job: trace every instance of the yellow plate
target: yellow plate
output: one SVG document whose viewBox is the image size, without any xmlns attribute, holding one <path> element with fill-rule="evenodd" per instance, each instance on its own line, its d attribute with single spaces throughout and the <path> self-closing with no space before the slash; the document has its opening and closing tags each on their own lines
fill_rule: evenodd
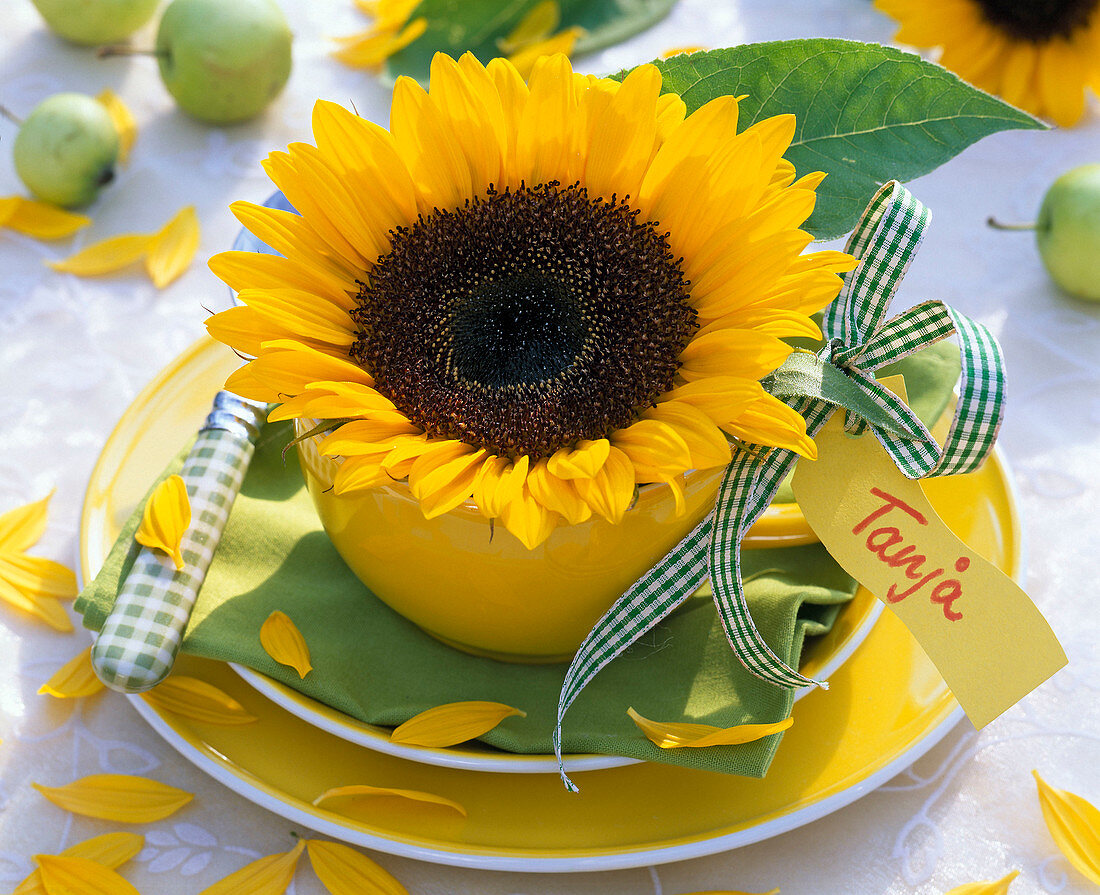
<svg viewBox="0 0 1100 895">
<path fill-rule="evenodd" d="M 908 766 L 933 745 L 963 716 L 937 672 L 894 616 L 886 611 L 859 649 L 831 678 L 829 691 L 814 691 L 796 703 L 793 728 L 788 732 L 765 780 L 756 780 L 648 763 L 576 773 L 580 795 L 568 794 L 553 774 L 479 773 L 411 761 L 362 748 L 296 718 L 247 685 L 224 664 L 182 656 L 176 670 L 205 679 L 236 697 L 259 721 L 245 727 L 217 727 L 175 717 L 134 696 L 135 707 L 168 743 L 227 787 L 295 823 L 345 841 L 390 853 L 457 866 L 522 871 L 579 871 L 633 867 L 715 853 L 776 835 L 821 817 L 857 799 Z M 80 544 L 80 572 L 87 581 L 98 571 L 121 526 L 157 474 L 200 423 L 231 362 L 224 349 L 204 339 L 171 364 L 136 398 L 110 437 L 91 475 L 83 511 Z M 1004 462 L 995 456 L 980 473 L 926 482 L 930 499 L 959 536 L 1018 580 L 1022 574 L 1021 535 Z M 350 817 L 314 807 L 310 802 L 327 788 L 355 783 L 432 792 L 462 803 L 469 815 L 381 798 Z"/>
</svg>

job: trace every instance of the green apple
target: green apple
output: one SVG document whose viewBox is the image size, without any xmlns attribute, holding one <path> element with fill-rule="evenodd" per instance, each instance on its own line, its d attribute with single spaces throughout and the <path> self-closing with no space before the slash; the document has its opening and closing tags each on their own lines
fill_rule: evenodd
<svg viewBox="0 0 1100 895">
<path fill-rule="evenodd" d="M 1045 266 L 1056 283 L 1067 292 L 1087 300 L 1100 301 L 1100 164 L 1088 164 L 1071 170 L 1058 178 L 1044 196 L 1036 225 L 1037 246 Z"/>
<path fill-rule="evenodd" d="M 31 0 L 50 29 L 67 40 L 80 45 L 94 45 L 123 40 L 151 19 L 160 0 Z"/>
<path fill-rule="evenodd" d="M 249 119 L 260 113 L 285 85 L 291 70 L 291 33 L 280 7 L 272 0 L 173 0 L 164 12 L 158 28 L 156 51 L 163 80 L 169 92 L 184 111 L 201 121 L 223 124 Z"/>
<path fill-rule="evenodd" d="M 101 188 L 112 180 L 120 146 L 116 128 L 105 107 L 93 97 L 77 93 L 60 93 L 43 100 L 21 124 L 12 147 L 16 173 L 33 195 L 40 200 L 69 208 L 80 207 L 91 202 Z"/>
</svg>

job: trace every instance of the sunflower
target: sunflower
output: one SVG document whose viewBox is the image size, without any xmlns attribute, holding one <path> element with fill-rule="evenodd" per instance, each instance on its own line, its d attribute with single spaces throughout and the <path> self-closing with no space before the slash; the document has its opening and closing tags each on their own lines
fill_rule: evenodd
<svg viewBox="0 0 1100 895">
<path fill-rule="evenodd" d="M 975 85 L 1003 97 L 1008 102 L 1067 127 L 1077 123 L 1084 112 L 1087 89 L 1100 90 L 1100 0 L 875 0 L 875 6 L 901 23 L 895 40 L 920 48 L 942 47 L 941 63 Z"/>
<path fill-rule="evenodd" d="M 533 548 L 556 526 L 599 516 L 618 523 L 642 483 L 665 483 L 682 506 L 682 479 L 687 470 L 721 467 L 731 458 L 731 439 L 815 455 L 801 415 L 764 391 L 759 380 L 781 365 L 791 350 L 783 337 L 821 335 L 810 316 L 835 297 L 854 259 L 836 250 L 802 254 L 812 238 L 800 228 L 814 207 L 820 173 L 797 179 L 783 156 L 796 130 L 793 116 L 770 117 L 737 134 L 738 99 L 721 96 L 688 116 L 678 95 L 660 95 L 661 73 L 649 64 L 616 81 L 575 74 L 563 54 L 540 59 L 528 83 L 502 58 L 483 66 L 469 53 L 458 60 L 436 55 L 427 92 L 407 77 L 394 87 L 389 131 L 324 100 L 313 108 L 314 145 L 297 142 L 265 159 L 265 170 L 300 215 L 238 201 L 231 209 L 246 228 L 283 255 L 227 251 L 211 259 L 212 270 L 238 293 L 241 304 L 208 319 L 211 335 L 252 359 L 228 378 L 229 391 L 278 404 L 271 418 L 326 421 L 322 453 L 341 458 L 334 489 L 342 495 L 404 478 L 429 519 L 469 501 Z"/>
</svg>

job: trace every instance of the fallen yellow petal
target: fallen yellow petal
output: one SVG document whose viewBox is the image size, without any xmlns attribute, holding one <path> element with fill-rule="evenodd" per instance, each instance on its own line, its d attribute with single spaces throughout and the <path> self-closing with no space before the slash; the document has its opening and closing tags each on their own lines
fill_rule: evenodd
<svg viewBox="0 0 1100 895">
<path fill-rule="evenodd" d="M 104 89 L 96 98 L 106 109 L 114 125 L 119 137 L 119 153 L 118 162 L 125 165 L 136 136 L 136 123 L 129 109 L 117 95 L 111 89 Z"/>
<path fill-rule="evenodd" d="M 4 579 L 4 557 L 0 556 L 0 599 L 12 606 L 33 616 L 44 622 L 55 630 L 66 633 L 73 630 L 72 622 L 68 614 L 57 598 L 52 598 L 22 591 Z"/>
<path fill-rule="evenodd" d="M 38 239 L 58 239 L 67 237 L 91 223 L 91 219 L 84 215 L 70 212 L 50 204 L 24 198 L 19 195 L 0 199 L 0 225 Z"/>
<path fill-rule="evenodd" d="M 92 667 L 90 657 L 91 647 L 89 646 L 56 671 L 38 690 L 39 694 L 49 695 L 59 698 L 78 698 L 92 695 L 103 689 L 104 684 L 96 675 Z"/>
<path fill-rule="evenodd" d="M 661 748 L 702 747 L 717 745 L 733 745 L 747 743 L 788 729 L 793 723 L 793 718 L 789 717 L 779 722 L 764 724 L 744 724 L 722 729 L 712 725 L 675 722 L 658 722 L 643 717 L 631 707 L 626 712 L 649 740 Z"/>
<path fill-rule="evenodd" d="M 153 237 L 145 259 L 145 268 L 157 288 L 163 288 L 183 274 L 191 263 L 200 243 L 200 229 L 194 206 L 187 206 L 180 211 Z"/>
<path fill-rule="evenodd" d="M 138 854 L 144 845 L 144 837 L 138 834 L 129 832 L 114 832 L 94 837 L 76 844 L 61 853 L 60 857 L 72 857 L 90 860 L 112 869 L 116 868 Z M 40 871 L 36 869 L 17 886 L 12 895 L 49 895 L 42 882 Z"/>
<path fill-rule="evenodd" d="M 37 542 L 45 531 L 48 514 L 48 506 L 52 493 L 39 500 L 10 510 L 0 515 L 0 550 L 14 552 L 22 552 Z"/>
<path fill-rule="evenodd" d="M 1046 824 L 1057 846 L 1070 863 L 1093 883 L 1100 885 L 1100 810 L 1080 796 L 1066 791 L 1053 788 L 1042 779 L 1037 771 L 1032 771 L 1037 783 L 1040 804 Z"/>
<path fill-rule="evenodd" d="M 455 811 L 464 817 L 468 814 L 461 804 L 441 796 L 422 791 L 373 786 L 362 784 L 331 788 L 313 800 L 312 804 L 319 807 L 326 802 L 345 798 L 350 799 L 394 797 L 416 802 L 441 806 Z"/>
<path fill-rule="evenodd" d="M 55 270 L 80 276 L 96 276 L 114 272 L 137 262 L 144 256 L 152 241 L 152 236 L 140 234 L 126 234 L 108 238 L 87 247 L 64 260 L 50 263 L 49 266 Z"/>
<path fill-rule="evenodd" d="M 309 649 L 301 633 L 288 616 L 283 612 L 275 610 L 265 621 L 261 627 L 260 634 L 261 644 L 270 657 L 281 664 L 293 667 L 303 679 L 312 669 Z"/>
<path fill-rule="evenodd" d="M 306 844 L 312 867 L 318 878 L 331 895 L 408 895 L 407 890 L 391 875 L 371 859 L 348 846 L 328 841 L 308 840 Z"/>
<path fill-rule="evenodd" d="M 191 523 L 191 509 L 185 483 L 180 475 L 174 474 L 159 483 L 146 503 L 140 525 L 135 535 L 136 542 L 149 548 L 162 550 L 172 558 L 177 570 L 182 570 L 185 565 L 180 548 L 181 540 Z"/>
<path fill-rule="evenodd" d="M 521 19 L 510 33 L 497 41 L 498 48 L 503 55 L 508 55 L 528 45 L 546 38 L 559 26 L 561 18 L 560 5 L 554 0 L 542 0 L 530 9 Z"/>
<path fill-rule="evenodd" d="M 442 747 L 454 745 L 477 737 L 494 728 L 505 718 L 518 715 L 525 718 L 527 713 L 502 703 L 482 701 L 464 701 L 441 705 L 422 712 L 395 728 L 391 734 L 391 740 L 399 743 L 430 747 Z"/>
<path fill-rule="evenodd" d="M 142 694 L 143 698 L 154 707 L 203 723 L 219 725 L 238 725 L 252 723 L 259 719 L 246 711 L 242 705 L 222 690 L 204 681 L 186 676 L 172 675 L 151 690 Z"/>
<path fill-rule="evenodd" d="M 79 857 L 67 857 L 47 855 L 38 855 L 34 857 L 39 866 L 43 886 L 50 895 L 139 895 L 138 890 L 114 870 L 92 860 Z"/>
<path fill-rule="evenodd" d="M 166 818 L 192 800 L 192 794 L 147 778 L 129 775 L 99 774 L 85 777 L 60 787 L 49 787 L 36 783 L 30 784 L 52 803 L 75 814 L 128 823 L 146 823 Z"/>
<path fill-rule="evenodd" d="M 1014 871 L 999 880 L 969 883 L 954 888 L 945 895 L 1006 895 L 1011 883 L 1018 875 L 1020 871 Z"/>
<path fill-rule="evenodd" d="M 287 889 L 293 878 L 299 857 L 305 846 L 304 841 L 299 840 L 289 852 L 260 858 L 248 864 L 222 880 L 203 890 L 199 895 L 279 895 Z"/>
</svg>

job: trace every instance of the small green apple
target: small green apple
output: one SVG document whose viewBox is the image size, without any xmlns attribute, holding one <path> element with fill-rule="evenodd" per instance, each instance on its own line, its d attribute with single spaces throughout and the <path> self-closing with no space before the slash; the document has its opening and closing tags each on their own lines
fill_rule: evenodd
<svg viewBox="0 0 1100 895">
<path fill-rule="evenodd" d="M 1094 301 L 1100 301 L 1100 164 L 1088 164 L 1071 170 L 1055 180 L 1042 201 L 1036 225 L 1036 239 L 1040 255 L 1050 275 L 1061 288 L 1075 296 Z"/>
<path fill-rule="evenodd" d="M 116 128 L 105 107 L 93 97 L 76 93 L 60 93 L 43 100 L 21 124 L 13 145 L 13 158 L 17 174 L 33 195 L 40 200 L 69 208 L 85 206 L 95 198 L 100 188 L 112 180 L 120 146 Z"/>
<path fill-rule="evenodd" d="M 89 46 L 123 40 L 151 19 L 160 0 L 31 0 L 50 29 L 63 38 L 77 44 Z"/>
<path fill-rule="evenodd" d="M 209 123 L 224 124 L 249 119 L 260 113 L 285 85 L 291 70 L 291 33 L 280 7 L 272 0 L 173 0 L 164 12 L 159 25 L 155 50 L 165 85 L 180 107 L 195 118 Z"/>
<path fill-rule="evenodd" d="M 1050 276 L 1063 290 L 1077 297 L 1092 301 L 1100 301 L 1100 164 L 1088 164 L 1070 170 L 1056 179 L 1043 197 L 1036 223 L 1026 224 L 1005 224 L 989 217 L 989 225 L 1002 230 L 1034 230 L 1039 254 Z"/>
</svg>

